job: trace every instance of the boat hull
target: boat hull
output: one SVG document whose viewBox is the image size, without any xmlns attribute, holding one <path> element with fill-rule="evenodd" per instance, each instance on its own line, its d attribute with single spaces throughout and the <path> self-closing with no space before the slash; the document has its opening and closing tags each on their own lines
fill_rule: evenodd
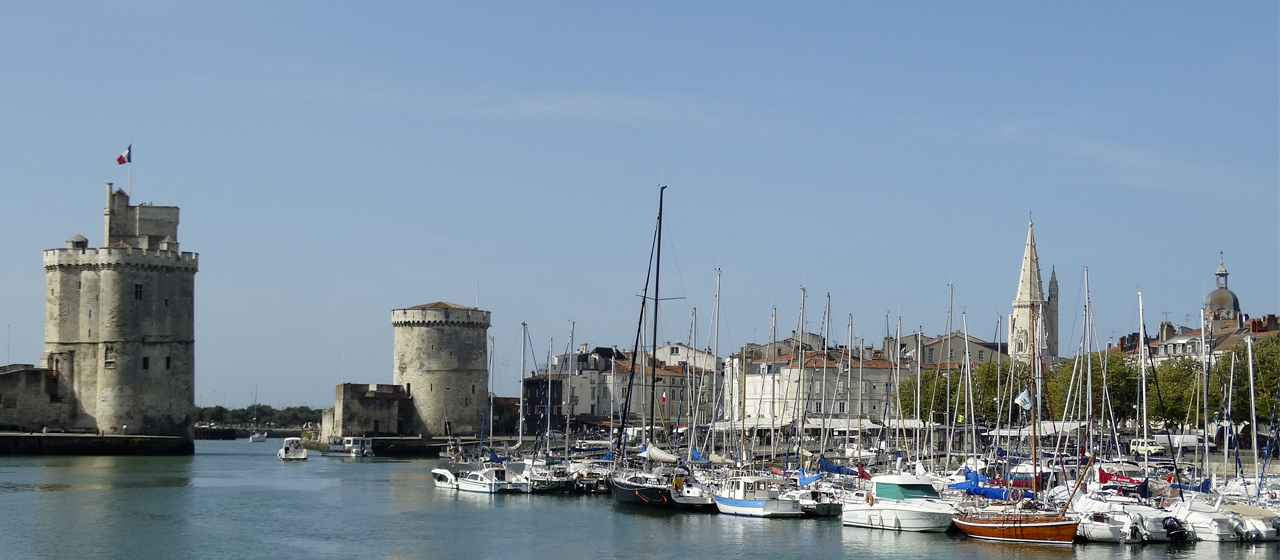
<svg viewBox="0 0 1280 560">
<path fill-rule="evenodd" d="M 910 532 L 944 532 L 952 525 L 952 513 L 947 511 L 927 511 L 919 509 L 888 507 L 857 507 L 847 504 L 841 517 L 843 525 L 847 526 Z"/>
<path fill-rule="evenodd" d="M 798 500 L 771 499 L 767 500 L 739 500 L 716 495 L 714 501 L 719 513 L 730 515 L 771 518 L 776 517 L 799 517 L 805 515 Z"/>
<path fill-rule="evenodd" d="M 1006 514 L 984 515 L 973 516 L 958 514 L 953 517 L 953 523 L 970 537 L 986 540 L 1048 544 L 1070 544 L 1074 541 L 1078 528 L 1078 520 L 1053 516 Z"/>
</svg>

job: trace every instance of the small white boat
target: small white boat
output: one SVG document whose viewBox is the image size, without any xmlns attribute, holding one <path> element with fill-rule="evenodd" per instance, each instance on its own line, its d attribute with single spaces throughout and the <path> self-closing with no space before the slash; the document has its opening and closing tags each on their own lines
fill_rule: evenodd
<svg viewBox="0 0 1280 560">
<path fill-rule="evenodd" d="M 842 515 L 842 523 L 846 526 L 902 531 L 925 532 L 945 532 L 952 523 L 954 507 L 940 498 L 929 477 L 902 474 L 876 476 L 871 479 L 872 489 L 853 492 L 845 503 Z"/>
<path fill-rule="evenodd" d="M 373 438 L 361 437 L 344 437 L 340 440 L 336 437 L 331 439 L 329 446 L 322 454 L 329 456 L 373 457 L 374 453 L 372 448 Z"/>
<path fill-rule="evenodd" d="M 1077 534 L 1091 541 L 1125 544 L 1152 542 L 1185 542 L 1194 538 L 1194 533 L 1185 528 L 1183 522 L 1174 517 L 1171 512 L 1147 506 L 1134 498 L 1107 495 L 1100 493 L 1088 493 L 1074 501 L 1072 509 L 1081 516 Z"/>
<path fill-rule="evenodd" d="M 277 453 L 277 458 L 281 460 L 290 461 L 297 461 L 306 460 L 308 455 L 307 449 L 303 446 L 301 438 L 294 437 L 284 438 L 283 446 Z"/>
<path fill-rule="evenodd" d="M 250 433 L 249 442 L 266 442 L 266 432 L 256 430 Z"/>
<path fill-rule="evenodd" d="M 524 477 L 508 471 L 504 466 L 492 466 L 482 469 L 458 474 L 457 489 L 463 491 L 492 494 L 499 493 L 530 493 L 530 483 Z"/>
<path fill-rule="evenodd" d="M 750 476 L 729 477 L 713 495 L 717 509 L 724 514 L 755 517 L 799 517 L 804 515 L 799 499 L 790 499 L 782 497 L 779 487 L 783 480 L 773 478 Z"/>
<path fill-rule="evenodd" d="M 436 468 L 431 471 L 433 481 L 436 487 L 448 489 L 458 489 L 458 478 L 453 472 L 445 468 Z"/>
</svg>

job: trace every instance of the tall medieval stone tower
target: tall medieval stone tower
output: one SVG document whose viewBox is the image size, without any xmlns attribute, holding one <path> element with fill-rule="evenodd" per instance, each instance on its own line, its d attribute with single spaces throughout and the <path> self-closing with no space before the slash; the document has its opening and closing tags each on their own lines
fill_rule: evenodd
<svg viewBox="0 0 1280 560">
<path fill-rule="evenodd" d="M 43 257 L 47 283 L 45 350 L 41 362 L 72 390 L 69 426 L 96 428 L 104 432 L 192 437 L 194 400 L 194 277 L 198 268 L 198 254 L 179 251 L 177 239 L 179 208 L 148 205 L 129 206 L 129 196 L 108 183 L 104 223 L 104 247 L 89 249 L 87 239 L 78 235 L 69 240 L 65 248 L 45 250 Z"/>
<path fill-rule="evenodd" d="M 1032 359 L 1032 340 L 1034 339 L 1040 358 L 1056 358 L 1058 350 L 1058 287 L 1055 269 L 1051 276 L 1048 299 L 1044 295 L 1033 230 L 1033 224 L 1029 222 L 1028 232 L 1019 279 L 1018 288 L 1009 322 L 1009 353 L 1015 360 L 1027 363 Z"/>
<path fill-rule="evenodd" d="M 488 349 L 487 330 L 490 325 L 490 312 L 449 303 L 439 302 L 391 311 L 394 333 L 393 368 L 393 383 L 404 387 L 413 400 L 417 415 L 418 433 L 434 435 L 471 435 L 479 432 L 488 385 Z"/>
</svg>

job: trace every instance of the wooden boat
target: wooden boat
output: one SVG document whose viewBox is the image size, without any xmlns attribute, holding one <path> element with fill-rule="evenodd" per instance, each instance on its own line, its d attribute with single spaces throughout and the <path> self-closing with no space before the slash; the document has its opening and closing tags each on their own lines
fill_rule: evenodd
<svg viewBox="0 0 1280 560">
<path fill-rule="evenodd" d="M 953 523 L 970 537 L 987 540 L 1008 541 L 1048 544 L 1071 544 L 1076 536 L 1079 522 L 1075 519 L 1058 514 L 1014 512 L 1010 513 L 978 512 L 976 513 L 958 513 L 953 516 Z"/>
</svg>

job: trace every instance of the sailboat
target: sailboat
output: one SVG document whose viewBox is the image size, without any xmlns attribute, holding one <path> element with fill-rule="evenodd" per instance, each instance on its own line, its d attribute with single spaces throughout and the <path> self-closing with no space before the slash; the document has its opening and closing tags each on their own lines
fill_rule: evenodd
<svg viewBox="0 0 1280 560">
<path fill-rule="evenodd" d="M 257 386 L 255 385 L 254 404 L 254 428 L 249 437 L 249 442 L 266 442 L 266 431 L 258 429 L 257 425 L 258 415 L 260 411 L 260 406 L 258 405 L 257 392 Z"/>
<path fill-rule="evenodd" d="M 967 509 L 953 515 L 953 522 L 959 529 L 971 537 L 979 539 L 1044 544 L 1071 544 L 1077 535 L 1079 520 L 1065 514 L 1080 486 L 1083 478 L 1096 457 L 1096 453 L 1090 458 L 1061 510 L 1050 512 L 1030 511 L 1007 508 L 999 511 Z M 1039 421 L 1038 407 L 1039 391 L 1030 399 L 1031 409 L 1032 447 L 1030 461 L 1033 468 L 1033 480 L 1039 480 L 1036 471 L 1039 461 L 1037 450 L 1037 425 Z M 1034 381 L 1038 381 L 1040 373 L 1040 355 L 1036 340 L 1036 306 L 1032 305 L 1031 314 L 1033 328 L 1029 329 L 1030 363 Z M 1029 231 L 1027 259 L 1035 260 L 1034 245 Z M 1041 488 L 1037 485 L 1031 489 L 1038 492 Z"/>
<path fill-rule="evenodd" d="M 609 479 L 614 499 L 619 502 L 668 508 L 715 511 L 715 501 L 689 469 L 673 464 L 679 461 L 678 457 L 657 447 L 654 436 L 655 403 L 657 370 L 657 315 L 660 272 L 663 195 L 666 187 L 661 185 L 657 221 L 652 256 L 656 257 L 653 261 L 653 313 L 650 319 L 653 324 L 653 359 L 647 364 L 653 371 L 650 381 L 648 428 L 644 431 L 647 442 L 644 449 L 637 457 L 647 464 L 660 463 L 658 467 L 642 468 L 625 468 L 626 438 L 628 430 L 624 429 L 629 411 L 635 375 L 635 365 L 641 356 L 641 338 L 644 322 L 644 312 L 648 302 L 648 279 L 642 297 L 641 320 L 637 330 L 635 350 L 631 363 L 631 378 L 627 392 L 627 400 L 621 417 L 617 444 L 611 454 L 616 453 L 615 459 L 619 465 L 611 474 Z"/>
</svg>

